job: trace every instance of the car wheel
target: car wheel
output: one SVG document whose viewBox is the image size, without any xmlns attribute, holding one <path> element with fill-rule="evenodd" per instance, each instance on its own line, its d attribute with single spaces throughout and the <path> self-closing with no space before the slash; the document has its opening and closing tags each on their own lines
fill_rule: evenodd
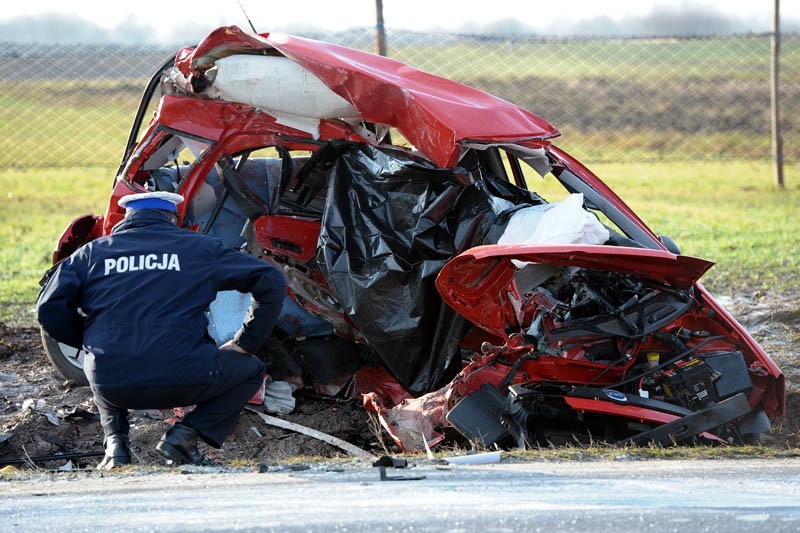
<svg viewBox="0 0 800 533">
<path fill-rule="evenodd" d="M 60 343 L 47 334 L 44 330 L 41 330 L 41 338 L 44 349 L 49 360 L 62 376 L 73 386 L 89 386 L 88 381 L 83 370 L 83 366 L 85 351 Z"/>
</svg>

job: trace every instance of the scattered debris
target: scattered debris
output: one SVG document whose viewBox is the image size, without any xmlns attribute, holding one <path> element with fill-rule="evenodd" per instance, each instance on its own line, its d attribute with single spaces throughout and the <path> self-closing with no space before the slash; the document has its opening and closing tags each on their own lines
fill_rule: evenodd
<svg viewBox="0 0 800 533">
<path fill-rule="evenodd" d="M 69 419 L 77 419 L 93 421 L 100 421 L 100 415 L 96 413 L 91 413 L 91 412 L 79 407 L 75 407 L 73 410 L 66 414 L 64 418 Z"/>
<path fill-rule="evenodd" d="M 35 410 L 44 408 L 46 405 L 46 401 L 42 399 L 27 398 L 22 402 L 21 407 L 22 411 L 29 410 Z"/>
<path fill-rule="evenodd" d="M 20 407 L 25 398 L 47 398 L 47 404 L 62 406 L 68 414 L 74 405 L 92 412 L 91 393 L 87 387 L 67 387 L 58 373 L 48 362 L 41 348 L 38 330 L 31 327 L 9 326 L 0 322 L 0 332 L 16 351 L 3 361 L 2 396 L 6 399 L 0 402 L 0 470 L 12 460 L 25 457 L 24 448 L 31 457 L 55 455 L 57 459 L 50 463 L 39 463 L 39 467 L 52 468 L 69 460 L 80 466 L 92 466 L 102 458 L 102 432 L 98 421 L 82 418 L 72 419 L 64 417 L 60 426 L 54 426 L 34 411 L 22 411 Z M 264 464 L 273 470 L 289 458 L 325 458 L 340 455 L 340 450 L 323 441 L 308 438 L 278 427 L 265 425 L 250 412 L 244 412 L 220 454 L 222 462 L 249 460 Z M 800 445 L 800 392 L 795 384 L 800 383 L 797 354 L 799 336 L 786 334 L 783 325 L 800 332 L 800 320 L 782 318 L 773 329 L 759 337 L 787 374 L 787 383 L 791 383 L 787 400 L 787 416 L 776 424 L 774 432 L 763 437 L 764 454 L 783 453 Z M 385 453 L 397 453 L 386 438 L 385 448 L 376 438 L 376 428 L 362 410 L 309 398 L 303 394 L 297 397 L 297 408 L 286 419 L 344 438 L 351 443 L 375 454 L 371 461 Z M 134 426 L 131 432 L 136 466 L 163 466 L 163 459 L 152 451 L 169 424 L 165 421 L 154 419 L 140 412 L 132 412 L 130 421 Z M 786 309 L 800 309 L 800 294 L 787 303 L 785 293 L 762 297 L 757 306 L 734 303 L 731 307 L 747 326 L 765 313 L 771 316 Z M 588 460 L 593 456 L 575 451 L 573 439 L 564 456 Z M 96 452 L 95 457 L 65 458 L 64 451 Z M 62 447 L 44 440 L 42 436 L 56 436 Z M 250 428 L 257 425 L 264 437 L 257 437 Z M 23 461 L 13 466 L 28 470 L 31 465 Z M 467 450 L 471 444 L 465 441 L 460 446 Z M 436 464 L 435 457 L 428 464 Z"/>
<path fill-rule="evenodd" d="M 11 477 L 12 477 L 19 473 L 19 469 L 12 465 L 8 465 L 1 468 L 0 469 L 0 475 Z"/>
<path fill-rule="evenodd" d="M 359 457 L 372 458 L 372 454 L 341 439 L 314 429 L 265 414 L 246 406 L 246 410 L 254 413 L 262 419 L 265 423 L 309 436 L 337 447 L 355 456 Z"/>
<path fill-rule="evenodd" d="M 26 457 L 10 460 L 0 460 L 0 465 L 22 465 L 39 464 L 56 461 L 61 461 L 65 459 L 70 460 L 83 459 L 87 458 L 100 457 L 104 456 L 104 451 L 99 451 L 97 452 L 83 452 L 65 453 L 43 456 L 24 456 Z"/>
<path fill-rule="evenodd" d="M 53 426 L 60 426 L 60 418 L 51 410 L 46 408 L 47 404 L 45 400 L 39 399 L 27 398 L 22 403 L 20 407 L 22 411 L 31 411 L 43 415 Z"/>
<path fill-rule="evenodd" d="M 296 401 L 293 395 L 294 388 L 290 383 L 283 381 L 272 381 L 266 385 L 263 397 L 263 404 L 268 413 L 285 415 L 291 413 L 294 409 L 296 405 Z"/>
<path fill-rule="evenodd" d="M 148 409 L 146 410 L 135 410 L 134 413 L 153 420 L 164 420 L 165 416 L 161 409 Z M 99 420 L 99 414 L 97 416 L 96 420 Z"/>
<path fill-rule="evenodd" d="M 395 468 L 406 468 L 408 464 L 407 459 L 395 457 L 384 455 L 372 463 L 372 467 L 379 467 L 379 466 Z"/>
<path fill-rule="evenodd" d="M 50 411 L 44 410 L 42 410 L 38 412 L 42 415 L 54 426 L 59 426 L 60 424 L 60 420 L 56 414 Z"/>
<path fill-rule="evenodd" d="M 492 451 L 494 452 L 479 453 L 456 456 L 446 457 L 445 460 L 452 465 L 481 465 L 499 463 L 501 459 L 501 451 Z"/>
<path fill-rule="evenodd" d="M 372 466 L 379 468 L 379 479 L 382 481 L 404 481 L 421 480 L 426 478 L 426 476 L 388 476 L 386 472 L 386 468 L 396 468 L 394 469 L 406 468 L 408 464 L 407 460 L 403 458 L 398 458 L 385 455 L 372 463 Z"/>
</svg>

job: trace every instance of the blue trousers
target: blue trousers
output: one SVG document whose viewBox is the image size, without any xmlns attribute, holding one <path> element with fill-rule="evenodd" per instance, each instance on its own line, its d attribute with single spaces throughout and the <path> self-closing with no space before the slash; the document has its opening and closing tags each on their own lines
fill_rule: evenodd
<svg viewBox="0 0 800 533">
<path fill-rule="evenodd" d="M 264 365 L 258 358 L 241 354 L 230 350 L 218 350 L 221 370 L 210 384 L 204 385 L 165 387 L 97 387 L 92 384 L 92 391 L 100 416 L 105 439 L 112 435 L 129 435 L 128 409 L 156 409 L 196 405 L 195 409 L 185 416 L 182 423 L 196 430 L 203 441 L 216 448 L 221 447 L 246 403 L 259 389 L 263 381 Z"/>
</svg>

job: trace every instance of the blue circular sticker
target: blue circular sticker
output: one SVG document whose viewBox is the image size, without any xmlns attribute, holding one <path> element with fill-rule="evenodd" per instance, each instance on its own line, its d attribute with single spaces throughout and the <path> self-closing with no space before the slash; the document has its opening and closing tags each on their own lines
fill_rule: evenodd
<svg viewBox="0 0 800 533">
<path fill-rule="evenodd" d="M 614 401 L 619 402 L 627 402 L 627 397 L 624 393 L 614 390 L 607 389 L 604 391 L 608 398 Z"/>
</svg>

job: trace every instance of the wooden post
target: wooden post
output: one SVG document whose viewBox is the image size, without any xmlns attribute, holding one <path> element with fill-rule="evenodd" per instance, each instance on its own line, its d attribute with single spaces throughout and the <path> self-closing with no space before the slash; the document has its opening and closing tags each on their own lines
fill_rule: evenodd
<svg viewBox="0 0 800 533">
<path fill-rule="evenodd" d="M 775 183 L 781 189 L 785 188 L 783 173 L 783 152 L 779 105 L 780 101 L 779 88 L 779 63 L 780 47 L 779 10 L 780 0 L 774 0 L 773 27 L 771 42 L 771 120 L 772 142 L 772 154 L 774 169 Z"/>
<path fill-rule="evenodd" d="M 385 31 L 383 13 L 383 0 L 376 0 L 376 23 L 375 46 L 375 53 L 382 56 L 386 56 L 386 46 Z"/>
</svg>

